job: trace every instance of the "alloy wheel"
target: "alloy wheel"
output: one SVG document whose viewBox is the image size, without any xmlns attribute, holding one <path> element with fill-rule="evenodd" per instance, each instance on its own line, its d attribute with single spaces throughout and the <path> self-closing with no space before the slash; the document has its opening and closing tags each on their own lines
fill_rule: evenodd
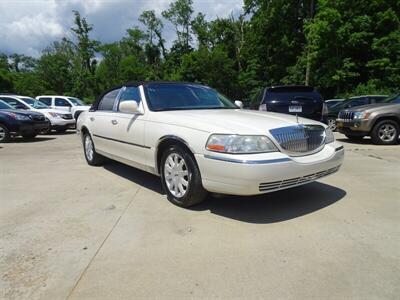
<svg viewBox="0 0 400 300">
<path fill-rule="evenodd" d="M 379 127 L 378 134 L 380 139 L 385 142 L 392 142 L 396 137 L 397 131 L 395 127 L 391 124 L 384 124 Z"/>
<path fill-rule="evenodd" d="M 0 141 L 4 140 L 6 137 L 6 132 L 4 128 L 2 127 L 0 127 Z"/>
</svg>

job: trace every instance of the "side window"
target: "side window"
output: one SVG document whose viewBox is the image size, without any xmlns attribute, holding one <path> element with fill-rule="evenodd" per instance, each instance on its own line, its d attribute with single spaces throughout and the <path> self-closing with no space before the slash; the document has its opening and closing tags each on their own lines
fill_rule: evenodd
<svg viewBox="0 0 400 300">
<path fill-rule="evenodd" d="M 48 106 L 51 106 L 51 102 L 52 98 L 48 97 L 41 97 L 39 98 L 37 99 Z"/>
<path fill-rule="evenodd" d="M 67 107 L 71 107 L 71 104 L 66 100 L 62 98 L 55 98 L 55 106 Z"/>
<path fill-rule="evenodd" d="M 127 87 L 121 94 L 119 102 L 119 104 L 122 102 L 126 101 L 130 101 L 134 100 L 135 101 L 139 104 L 141 102 L 141 98 L 140 94 L 139 89 L 138 87 Z"/>
<path fill-rule="evenodd" d="M 105 95 L 104 95 L 99 104 L 98 109 L 99 110 L 108 111 L 112 111 L 117 97 L 120 90 L 121 89 L 118 89 L 111 91 Z"/>
<path fill-rule="evenodd" d="M 6 97 L 0 97 L 1 101 L 2 100 L 13 107 L 17 109 L 30 109 L 27 106 L 15 99 Z"/>
<path fill-rule="evenodd" d="M 369 99 L 367 98 L 358 98 L 360 99 L 355 99 L 350 102 L 348 106 L 349 107 L 353 107 L 369 104 Z"/>
</svg>

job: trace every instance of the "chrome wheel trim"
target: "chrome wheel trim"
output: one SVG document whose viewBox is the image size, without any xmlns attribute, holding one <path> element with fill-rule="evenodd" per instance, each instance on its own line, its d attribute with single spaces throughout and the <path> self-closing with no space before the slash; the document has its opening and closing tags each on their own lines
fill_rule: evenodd
<svg viewBox="0 0 400 300">
<path fill-rule="evenodd" d="M 4 128 L 0 126 L 0 141 L 4 140 L 6 136 L 6 132 Z"/>
<path fill-rule="evenodd" d="M 85 152 L 86 158 L 90 161 L 94 160 L 93 159 L 94 152 L 92 139 L 91 139 L 89 135 L 87 135 L 86 134 L 84 143 L 85 145 Z"/>
<path fill-rule="evenodd" d="M 174 196 L 178 198 L 182 198 L 186 193 L 188 189 L 189 185 L 189 172 L 185 161 L 179 154 L 175 153 L 171 153 L 166 159 L 164 165 L 164 179 L 167 187 L 170 193 Z"/>
<path fill-rule="evenodd" d="M 336 122 L 336 120 L 331 118 L 328 119 L 328 124 L 327 124 L 329 128 L 333 131 L 335 131 L 337 127 Z"/>
<path fill-rule="evenodd" d="M 392 142 L 396 137 L 396 128 L 391 124 L 384 124 L 380 126 L 378 131 L 378 135 L 381 140 L 385 142 Z"/>
</svg>

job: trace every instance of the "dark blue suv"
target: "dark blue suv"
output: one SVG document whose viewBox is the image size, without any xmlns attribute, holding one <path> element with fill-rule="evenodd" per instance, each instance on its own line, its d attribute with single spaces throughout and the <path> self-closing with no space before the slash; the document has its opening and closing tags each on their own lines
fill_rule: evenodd
<svg viewBox="0 0 400 300">
<path fill-rule="evenodd" d="M 9 141 L 12 136 L 21 136 L 25 138 L 33 138 L 41 132 L 47 130 L 50 125 L 48 121 L 43 114 L 36 112 L 28 111 L 16 110 L 4 102 L 0 100 L 0 143 L 4 143 Z"/>
</svg>

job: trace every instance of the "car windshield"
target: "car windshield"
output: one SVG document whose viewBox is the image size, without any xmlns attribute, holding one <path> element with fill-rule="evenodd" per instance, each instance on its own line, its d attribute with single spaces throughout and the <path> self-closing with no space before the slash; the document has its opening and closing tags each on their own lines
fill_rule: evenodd
<svg viewBox="0 0 400 300">
<path fill-rule="evenodd" d="M 49 108 L 48 106 L 38 100 L 28 97 L 20 97 L 25 103 L 32 107 L 36 109 L 45 109 Z"/>
<path fill-rule="evenodd" d="M 85 105 L 82 100 L 81 100 L 77 98 L 71 97 L 67 97 L 74 106 L 83 106 Z"/>
<path fill-rule="evenodd" d="M 393 103 L 400 104 L 400 94 L 395 94 L 397 95 L 393 95 L 387 98 L 383 101 L 380 102 L 382 103 Z"/>
<path fill-rule="evenodd" d="M 14 108 L 1 100 L 0 101 L 0 110 L 5 109 L 12 109 Z"/>
<path fill-rule="evenodd" d="M 146 97 L 148 101 L 149 108 L 154 111 L 179 110 L 210 109 L 238 109 L 238 107 L 232 103 L 229 99 L 209 87 L 194 84 L 164 83 L 153 83 L 145 86 Z"/>
</svg>

